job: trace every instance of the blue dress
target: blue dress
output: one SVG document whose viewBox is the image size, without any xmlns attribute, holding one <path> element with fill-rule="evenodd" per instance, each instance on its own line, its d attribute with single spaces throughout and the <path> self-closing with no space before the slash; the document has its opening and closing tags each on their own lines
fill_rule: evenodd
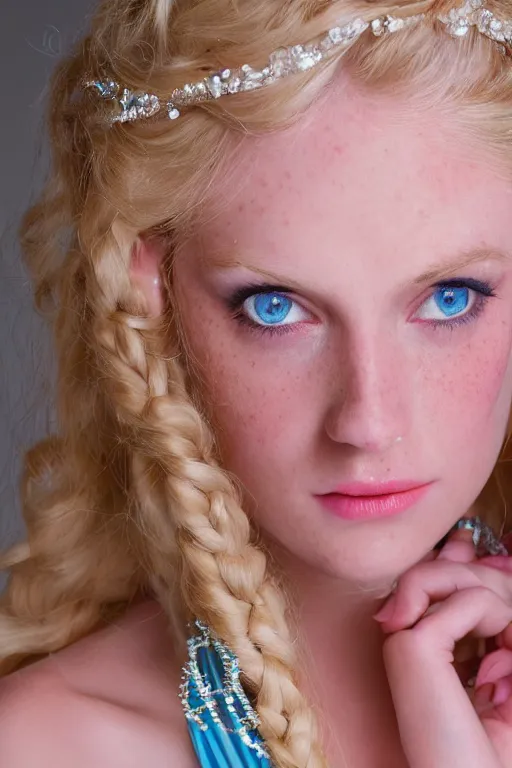
<svg viewBox="0 0 512 768">
<path fill-rule="evenodd" d="M 237 658 L 228 648 L 215 638 L 204 624 L 195 622 L 199 632 L 188 640 L 189 660 L 186 664 L 180 694 L 192 742 L 202 768 L 273 768 L 262 739 L 258 732 L 258 718 L 241 685 L 239 677 L 240 672 Z"/>
</svg>

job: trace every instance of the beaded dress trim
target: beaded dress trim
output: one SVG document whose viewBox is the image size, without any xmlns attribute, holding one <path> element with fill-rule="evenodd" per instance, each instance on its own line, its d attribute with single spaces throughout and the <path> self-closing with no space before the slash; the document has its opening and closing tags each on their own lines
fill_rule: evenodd
<svg viewBox="0 0 512 768">
<path fill-rule="evenodd" d="M 270 757 L 258 730 L 258 717 L 241 685 L 238 659 L 228 647 L 214 636 L 213 632 L 203 623 L 196 621 L 195 625 L 197 633 L 188 640 L 189 659 L 184 668 L 183 682 L 179 691 L 192 742 L 202 768 L 272 768 Z M 462 528 L 472 530 L 477 555 L 508 555 L 507 547 L 497 539 L 491 528 L 477 517 L 460 519 L 450 532 Z M 449 534 L 439 544 L 443 544 Z"/>
<path fill-rule="evenodd" d="M 202 768 L 271 768 L 269 757 L 258 731 L 258 717 L 251 705 L 240 683 L 240 671 L 237 657 L 221 642 L 216 638 L 207 626 L 197 621 L 196 628 L 200 631 L 188 640 L 189 659 L 184 669 L 183 682 L 180 689 L 180 695 L 193 745 Z"/>
</svg>

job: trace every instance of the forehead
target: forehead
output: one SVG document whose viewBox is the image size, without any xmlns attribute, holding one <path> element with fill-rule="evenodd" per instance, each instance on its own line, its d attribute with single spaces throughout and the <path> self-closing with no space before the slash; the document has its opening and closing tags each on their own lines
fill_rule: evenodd
<svg viewBox="0 0 512 768">
<path fill-rule="evenodd" d="M 413 244 L 428 251 L 429 262 L 434 248 L 436 255 L 487 244 L 492 235 L 494 245 L 510 250 L 509 226 L 512 184 L 493 170 L 493 164 L 456 122 L 454 108 L 441 111 L 419 110 L 408 100 L 366 93 L 340 76 L 300 120 L 289 129 L 259 138 L 249 138 L 237 152 L 235 162 L 226 179 L 217 181 L 215 194 L 222 203 L 219 215 L 204 226 L 209 249 L 251 251 L 271 256 L 274 263 L 299 252 L 316 252 L 320 246 L 331 252 L 352 251 L 361 256 L 361 249 L 375 253 L 385 250 L 401 255 Z"/>
</svg>

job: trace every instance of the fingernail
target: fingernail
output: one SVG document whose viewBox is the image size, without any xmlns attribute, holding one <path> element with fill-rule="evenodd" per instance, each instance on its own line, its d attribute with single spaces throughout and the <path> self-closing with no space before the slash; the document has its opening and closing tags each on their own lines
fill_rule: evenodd
<svg viewBox="0 0 512 768">
<path fill-rule="evenodd" d="M 393 615 L 395 608 L 395 600 L 394 596 L 390 598 L 385 604 L 373 617 L 376 621 L 381 622 L 387 621 L 391 619 Z"/>
<path fill-rule="evenodd" d="M 492 699 L 492 703 L 495 705 L 500 705 L 506 702 L 510 698 L 511 692 L 511 685 L 509 680 L 502 679 L 498 681 L 495 685 L 495 690 Z"/>
<path fill-rule="evenodd" d="M 493 706 L 493 697 L 495 693 L 495 685 L 491 683 L 487 683 L 476 689 L 474 693 L 473 704 L 476 711 L 480 714 Z"/>
<path fill-rule="evenodd" d="M 464 541 L 473 542 L 473 532 L 471 529 L 463 528 L 459 528 L 452 532 L 450 536 L 450 540 L 460 540 Z"/>
</svg>

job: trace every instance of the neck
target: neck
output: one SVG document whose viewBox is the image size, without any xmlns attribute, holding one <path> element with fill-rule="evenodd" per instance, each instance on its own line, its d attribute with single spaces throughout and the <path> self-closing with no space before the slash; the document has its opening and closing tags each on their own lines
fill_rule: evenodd
<svg viewBox="0 0 512 768">
<path fill-rule="evenodd" d="M 285 587 L 292 603 L 295 617 L 295 630 L 300 640 L 299 662 L 301 688 L 320 714 L 324 741 L 332 765 L 379 765 L 378 751 L 385 747 L 389 752 L 394 742 L 399 743 L 394 710 L 383 660 L 383 646 L 385 639 L 379 624 L 371 617 L 382 605 L 383 598 L 391 592 L 391 584 L 380 585 L 369 590 L 360 585 L 345 582 L 309 567 L 273 544 L 271 549 L 284 577 Z M 402 765 L 397 756 L 396 765 Z"/>
<path fill-rule="evenodd" d="M 279 570 L 284 579 L 284 586 L 291 600 L 298 630 L 307 642 L 327 644 L 332 641 L 337 654 L 342 646 L 348 651 L 354 645 L 354 651 L 358 650 L 373 638 L 378 638 L 381 646 L 384 639 L 379 625 L 372 617 L 382 605 L 383 601 L 392 591 L 393 581 L 389 580 L 370 586 L 332 576 L 304 563 L 275 543 L 271 543 L 270 550 L 273 558 L 279 565 Z"/>
</svg>

